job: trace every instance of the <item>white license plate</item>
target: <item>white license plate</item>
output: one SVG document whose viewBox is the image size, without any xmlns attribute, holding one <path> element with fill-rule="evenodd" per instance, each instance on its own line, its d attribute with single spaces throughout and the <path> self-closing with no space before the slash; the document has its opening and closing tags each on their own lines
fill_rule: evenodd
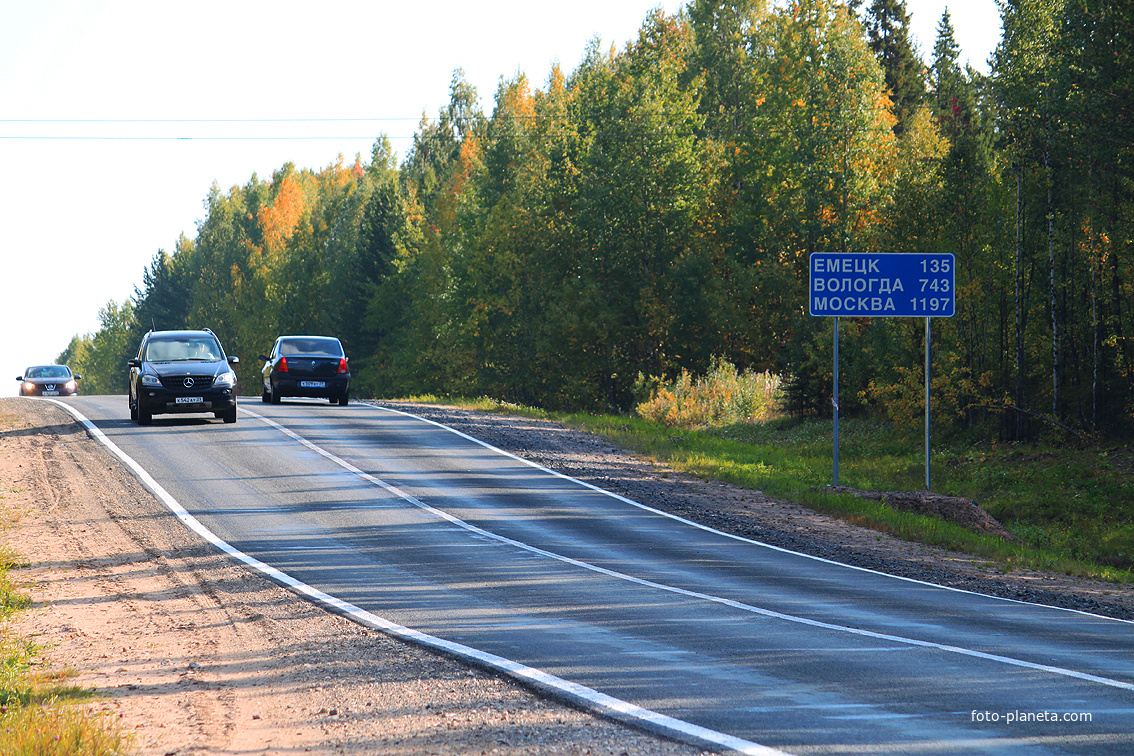
<svg viewBox="0 0 1134 756">
<path fill-rule="evenodd" d="M 175 404 L 200 404 L 204 403 L 203 397 L 175 397 Z"/>
<path fill-rule="evenodd" d="M 45 390 L 41 392 L 41 396 L 58 396 L 60 391 L 53 390 Z"/>
<path fill-rule="evenodd" d="M 300 381 L 298 385 L 302 388 L 325 388 L 327 384 L 325 381 Z"/>
</svg>

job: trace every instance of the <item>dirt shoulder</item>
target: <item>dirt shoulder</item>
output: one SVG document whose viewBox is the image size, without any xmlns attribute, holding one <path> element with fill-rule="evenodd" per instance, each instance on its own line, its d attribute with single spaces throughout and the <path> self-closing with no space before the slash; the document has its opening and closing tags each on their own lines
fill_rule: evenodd
<svg viewBox="0 0 1134 756">
<path fill-rule="evenodd" d="M 30 562 L 18 575 L 36 604 L 17 624 L 43 648 L 48 669 L 74 669 L 74 682 L 100 692 L 92 706 L 118 718 L 140 754 L 480 754 L 697 754 L 697 749 L 659 739 L 540 697 L 507 680 L 404 643 L 322 611 L 214 552 L 183 526 L 65 412 L 45 401 L 0 398 L 0 510 L 15 523 L 2 537 Z M 436 407 L 395 405 L 455 427 L 496 446 L 642 502 L 721 529 L 818 556 L 956 587 L 1134 619 L 1134 589 L 1038 573 L 1003 573 L 964 556 L 910 544 L 747 491 L 679 475 L 625 453 L 596 438 L 543 422 Z"/>
</svg>

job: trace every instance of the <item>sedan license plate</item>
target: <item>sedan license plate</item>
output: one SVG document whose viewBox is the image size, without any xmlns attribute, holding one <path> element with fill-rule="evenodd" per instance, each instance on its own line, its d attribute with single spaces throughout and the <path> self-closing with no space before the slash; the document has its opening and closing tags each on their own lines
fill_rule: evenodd
<svg viewBox="0 0 1134 756">
<path fill-rule="evenodd" d="M 175 397 L 175 404 L 202 404 L 204 401 L 202 397 Z"/>
<path fill-rule="evenodd" d="M 326 381 L 300 381 L 298 385 L 302 388 L 326 388 Z"/>
<path fill-rule="evenodd" d="M 55 390 L 45 390 L 41 392 L 41 396 L 58 396 L 60 391 Z"/>
</svg>

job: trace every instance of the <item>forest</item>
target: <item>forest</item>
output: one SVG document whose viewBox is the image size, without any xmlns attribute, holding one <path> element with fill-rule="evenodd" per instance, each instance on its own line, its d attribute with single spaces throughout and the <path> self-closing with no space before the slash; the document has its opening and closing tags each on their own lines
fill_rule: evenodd
<svg viewBox="0 0 1134 756">
<path fill-rule="evenodd" d="M 407 155 L 397 156 L 380 133 L 370 154 L 312 169 L 285 163 L 268 180 L 254 175 L 242 186 L 211 188 L 195 235 L 155 254 L 132 298 L 103 307 L 97 333 L 76 336 L 58 359 L 84 375 L 85 393 L 126 393 L 126 364 L 147 329 L 210 327 L 240 363 L 243 394 L 259 395 L 259 355 L 283 333 L 335 334 L 346 346 L 358 397 L 480 396 L 551 409 L 629 412 L 658 385 L 725 361 L 744 371 L 768 371 L 782 379 L 785 414 L 831 414 L 834 319 L 811 317 L 807 307 L 808 257 L 815 252 L 952 253 L 956 262 L 956 314 L 931 321 L 934 425 L 1018 440 L 1057 430 L 1087 437 L 1119 437 L 1134 429 L 1134 57 L 1134 4 L 1118 0 L 999 0 L 1004 31 L 987 76 L 960 63 L 951 16 L 943 14 L 927 61 L 915 54 L 903 0 L 693 0 L 676 16 L 654 11 L 625 47 L 605 49 L 593 41 L 575 71 L 550 70 L 541 89 L 522 74 L 501 80 L 488 113 L 459 70 L 452 76 L 449 105 L 419 124 Z M 912 318 L 840 318 L 840 411 L 919 423 L 923 400 L 925 321 Z"/>
</svg>

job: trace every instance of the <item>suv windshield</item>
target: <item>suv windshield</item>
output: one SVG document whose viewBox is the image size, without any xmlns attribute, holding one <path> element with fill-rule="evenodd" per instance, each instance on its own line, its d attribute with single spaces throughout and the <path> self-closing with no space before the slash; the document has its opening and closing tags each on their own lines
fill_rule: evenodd
<svg viewBox="0 0 1134 756">
<path fill-rule="evenodd" d="M 144 360 L 152 362 L 210 361 L 218 361 L 223 359 L 219 343 L 215 339 L 197 338 L 180 338 L 178 339 L 153 339 L 147 345 Z"/>
<path fill-rule="evenodd" d="M 55 366 L 31 367 L 26 373 L 26 378 L 41 378 L 45 379 L 56 378 L 70 378 L 70 372 L 67 367 Z"/>
</svg>

